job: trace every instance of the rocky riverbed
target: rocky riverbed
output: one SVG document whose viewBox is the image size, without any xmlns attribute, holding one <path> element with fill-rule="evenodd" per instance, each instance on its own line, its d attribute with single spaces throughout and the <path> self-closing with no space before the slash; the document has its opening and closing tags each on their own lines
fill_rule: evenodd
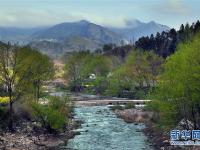
<svg viewBox="0 0 200 150">
<path fill-rule="evenodd" d="M 67 140 L 71 138 L 78 133 L 72 131 L 76 128 L 81 124 L 76 121 L 73 120 L 68 124 L 67 129 L 65 132 L 55 134 L 50 134 L 43 129 L 38 127 L 32 122 L 30 122 L 22 123 L 21 126 L 16 129 L 15 132 L 11 133 L 9 132 L 5 132 L 0 134 L 0 149 L 3 150 L 40 150 L 55 149 L 60 145 L 64 144 Z"/>
<path fill-rule="evenodd" d="M 169 141 L 169 137 L 163 134 L 160 130 L 155 127 L 151 121 L 155 115 L 154 113 L 149 111 L 145 111 L 141 109 L 138 109 L 135 108 L 131 109 L 126 109 L 120 110 L 118 109 L 114 110 L 114 112 L 118 117 L 123 119 L 125 122 L 130 123 L 138 124 L 139 123 L 145 123 L 145 128 L 142 130 L 144 134 L 148 137 L 148 141 L 153 144 L 154 149 L 159 150 L 175 150 L 175 147 L 170 146 Z"/>
<path fill-rule="evenodd" d="M 168 132 L 164 132 L 162 131 L 158 128 L 156 126 L 152 121 L 152 119 L 157 115 L 154 113 L 149 111 L 145 111 L 141 109 L 137 109 L 133 108 L 134 109 L 126 109 L 120 110 L 118 109 L 114 110 L 114 112 L 118 117 L 123 119 L 125 122 L 130 123 L 136 124 L 141 123 L 145 123 L 145 128 L 142 130 L 144 134 L 148 137 L 148 141 L 151 143 L 155 150 L 198 150 L 200 149 L 199 146 L 181 146 L 183 147 L 178 146 L 174 146 L 170 145 L 169 140 L 169 134 Z M 182 129 L 183 131 L 185 123 L 182 120 L 177 126 L 176 128 L 178 129 Z"/>
<path fill-rule="evenodd" d="M 153 112 L 145 111 L 141 110 L 143 109 L 127 109 L 121 110 L 118 109 L 114 110 L 115 114 L 119 117 L 123 119 L 124 119 L 125 122 L 130 123 L 142 123 L 149 122 L 153 117 L 154 113 Z"/>
</svg>

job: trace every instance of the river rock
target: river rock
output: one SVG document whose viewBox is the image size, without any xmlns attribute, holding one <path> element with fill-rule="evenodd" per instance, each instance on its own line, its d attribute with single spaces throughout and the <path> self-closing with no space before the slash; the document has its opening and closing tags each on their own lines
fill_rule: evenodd
<svg viewBox="0 0 200 150">
<path fill-rule="evenodd" d="M 114 111 L 118 117 L 122 118 L 125 121 L 129 123 L 143 123 L 152 119 L 154 114 L 153 113 L 153 112 L 139 110 L 137 109 L 127 109 L 123 110 L 116 110 Z"/>
</svg>

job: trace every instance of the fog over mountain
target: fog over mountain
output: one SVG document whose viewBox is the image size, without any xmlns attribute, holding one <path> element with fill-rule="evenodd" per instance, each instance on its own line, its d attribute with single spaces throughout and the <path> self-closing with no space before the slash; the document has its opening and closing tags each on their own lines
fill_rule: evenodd
<svg viewBox="0 0 200 150">
<path fill-rule="evenodd" d="M 50 55 L 61 54 L 65 52 L 73 51 L 86 50 L 90 50 L 92 51 L 96 49 L 101 48 L 104 44 L 109 43 L 114 43 L 118 45 L 123 41 L 127 43 L 136 41 L 139 37 L 154 34 L 171 29 L 164 25 L 159 24 L 153 21 L 146 23 L 144 23 L 138 20 L 126 20 L 126 26 L 122 28 L 107 27 L 95 24 L 85 20 L 82 20 L 77 22 L 67 22 L 59 24 L 49 27 L 27 28 L 14 28 L 10 27 L 8 28 L 4 27 L 0 27 L 0 40 L 5 42 L 9 41 L 13 43 L 28 44 L 34 48 L 40 49 L 42 51 Z"/>
<path fill-rule="evenodd" d="M 150 36 L 151 34 L 155 34 L 154 35 L 158 32 L 166 31 L 170 29 L 168 26 L 159 24 L 153 21 L 146 23 L 144 23 L 138 20 L 127 20 L 126 23 L 126 27 L 122 28 L 111 28 L 111 30 L 121 35 L 126 40 L 135 42 L 133 41 L 135 41 L 139 38 L 143 36 Z"/>
</svg>

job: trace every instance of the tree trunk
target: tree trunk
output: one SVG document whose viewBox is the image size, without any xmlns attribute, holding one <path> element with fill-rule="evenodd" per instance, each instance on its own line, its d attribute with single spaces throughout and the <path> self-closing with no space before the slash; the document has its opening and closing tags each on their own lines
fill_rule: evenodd
<svg viewBox="0 0 200 150">
<path fill-rule="evenodd" d="M 38 80 L 37 85 L 37 92 L 36 90 L 37 94 L 37 102 L 39 102 L 40 92 L 40 84 Z"/>
<path fill-rule="evenodd" d="M 194 129 L 198 129 L 197 128 L 196 116 L 195 113 L 194 106 L 192 106 L 192 116 L 194 125 Z"/>
<path fill-rule="evenodd" d="M 39 102 L 40 92 L 40 83 L 39 82 L 41 81 L 37 80 L 35 83 L 35 97 L 37 104 Z"/>
<path fill-rule="evenodd" d="M 187 105 L 185 101 L 183 103 L 183 113 L 186 125 L 186 129 L 189 130 L 188 117 L 187 116 L 186 105 Z"/>
<path fill-rule="evenodd" d="M 14 103 L 10 102 L 9 115 L 9 129 L 12 133 L 13 129 L 13 114 L 12 110 L 12 108 L 13 110 L 12 105 Z"/>
<path fill-rule="evenodd" d="M 13 108 L 12 95 L 12 89 L 10 85 L 8 92 L 9 90 L 9 101 L 10 99 L 9 106 L 9 129 L 12 133 L 13 129 Z"/>
</svg>

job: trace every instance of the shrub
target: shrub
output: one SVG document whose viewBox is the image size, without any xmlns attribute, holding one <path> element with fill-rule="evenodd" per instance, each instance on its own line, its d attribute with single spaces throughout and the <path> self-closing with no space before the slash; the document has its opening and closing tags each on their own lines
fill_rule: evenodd
<svg viewBox="0 0 200 150">
<path fill-rule="evenodd" d="M 9 97 L 0 97 L 0 104 L 5 104 L 9 103 Z"/>
<path fill-rule="evenodd" d="M 34 110 L 33 114 L 37 121 L 41 123 L 42 127 L 46 128 L 49 131 L 58 130 L 63 129 L 64 126 L 66 122 L 65 117 L 64 115 L 57 110 L 54 109 L 50 107 L 41 105 L 42 104 L 38 104 L 34 103 L 36 104 L 32 104 L 33 112 Z"/>
<path fill-rule="evenodd" d="M 63 114 L 63 115 L 68 116 L 69 116 L 69 114 L 73 109 L 73 104 L 71 100 L 67 97 L 59 98 L 61 97 L 52 96 L 50 97 L 49 98 L 49 107 L 53 108 L 53 109 L 57 110 Z"/>
<path fill-rule="evenodd" d="M 172 105 L 168 102 L 156 100 L 152 100 L 152 101 L 148 103 L 148 104 L 145 108 L 145 110 L 153 111 L 157 113 L 158 114 L 154 120 L 157 124 L 158 126 L 159 127 L 166 130 L 170 129 L 174 127 L 178 121 L 176 120 L 180 119 L 176 117 L 177 113 L 177 109 L 176 106 Z"/>
<path fill-rule="evenodd" d="M 105 90 L 106 91 L 108 84 L 107 86 L 108 82 L 107 84 L 107 79 L 105 77 L 101 76 L 100 77 L 96 77 L 96 79 L 91 81 L 90 83 L 92 83 L 90 84 L 94 86 L 91 86 L 92 93 L 95 94 L 104 94 Z"/>
<path fill-rule="evenodd" d="M 33 103 L 32 105 L 33 111 L 33 115 L 37 121 L 41 123 L 42 127 L 46 128 L 49 132 L 55 131 L 59 131 L 64 129 L 66 124 L 68 121 L 69 112 L 71 111 L 71 107 L 68 99 L 63 99 L 56 97 L 50 97 L 49 100 L 50 100 L 48 104 L 49 105 L 42 105 L 37 103 Z"/>
</svg>

